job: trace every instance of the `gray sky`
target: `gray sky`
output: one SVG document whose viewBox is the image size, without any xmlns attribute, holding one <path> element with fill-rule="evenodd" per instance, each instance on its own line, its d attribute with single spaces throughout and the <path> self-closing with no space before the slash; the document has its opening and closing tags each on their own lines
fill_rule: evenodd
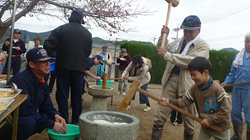
<svg viewBox="0 0 250 140">
<path fill-rule="evenodd" d="M 176 33 L 172 30 L 178 26 L 180 26 L 184 18 L 189 15 L 196 15 L 200 18 L 202 23 L 201 28 L 201 38 L 202 38 L 209 43 L 211 49 L 218 50 L 230 47 L 235 49 L 240 50 L 244 47 L 244 37 L 250 30 L 249 26 L 250 26 L 250 0 L 237 0 L 239 1 L 231 0 L 180 0 L 180 4 L 176 7 L 171 9 L 169 24 L 171 31 L 168 38 L 171 42 L 173 37 L 176 37 Z M 136 30 L 135 32 L 123 33 L 115 34 L 111 36 L 105 31 L 100 28 L 92 26 L 91 32 L 93 37 L 99 37 L 106 40 L 114 40 L 118 37 L 118 40 L 132 40 L 145 41 L 155 43 L 157 42 L 157 38 L 159 37 L 161 28 L 165 24 L 167 12 L 168 4 L 165 0 L 137 0 L 137 3 L 142 7 L 150 8 L 152 11 L 157 11 L 150 16 L 141 16 L 133 20 L 133 22 L 126 23 L 125 26 Z M 41 16 L 39 21 L 33 18 L 27 16 L 22 18 L 16 22 L 15 27 L 24 30 L 35 32 L 43 32 L 51 30 L 65 23 L 56 19 Z M 179 32 L 179 38 L 183 35 L 183 31 L 181 29 Z"/>
</svg>

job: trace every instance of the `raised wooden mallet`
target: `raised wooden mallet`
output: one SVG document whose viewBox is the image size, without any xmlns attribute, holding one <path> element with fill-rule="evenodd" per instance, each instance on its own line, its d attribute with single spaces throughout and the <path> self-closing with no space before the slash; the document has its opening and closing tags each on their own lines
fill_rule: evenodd
<svg viewBox="0 0 250 140">
<path fill-rule="evenodd" d="M 168 8 L 167 16 L 165 26 L 168 26 L 170 15 L 172 5 L 174 7 L 175 7 L 179 4 L 179 0 L 164 0 L 169 3 Z M 164 33 L 162 38 L 162 42 L 161 47 L 164 47 L 167 34 L 165 33 Z"/>
<path fill-rule="evenodd" d="M 131 101 L 133 96 L 134 96 L 135 92 L 137 91 L 153 99 L 158 102 L 162 101 L 161 99 L 139 88 L 138 88 L 140 84 L 140 81 L 138 80 L 134 80 L 129 89 L 125 97 L 124 98 L 124 99 L 119 108 L 124 111 L 125 111 Z M 199 121 L 197 122 L 201 123 L 202 119 L 195 116 L 187 112 L 182 109 L 175 106 L 171 104 L 167 103 L 166 105 L 171 108 L 193 119 L 194 120 Z M 213 125 L 210 125 L 209 128 L 210 128 L 217 131 L 221 133 L 222 131 L 222 129 L 217 127 Z"/>
</svg>

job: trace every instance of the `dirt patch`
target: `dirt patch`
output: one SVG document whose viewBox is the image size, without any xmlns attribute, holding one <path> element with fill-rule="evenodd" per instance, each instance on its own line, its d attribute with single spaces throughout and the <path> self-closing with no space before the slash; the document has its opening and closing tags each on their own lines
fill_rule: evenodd
<svg viewBox="0 0 250 140">
<path fill-rule="evenodd" d="M 151 138 L 151 134 L 153 122 L 154 115 L 157 108 L 157 102 L 149 98 L 151 106 L 151 110 L 147 112 L 142 111 L 147 106 L 143 104 L 139 104 L 139 95 L 137 92 L 135 101 L 132 101 L 131 105 L 131 109 L 124 112 L 119 109 L 119 107 L 124 98 L 124 95 L 116 95 L 118 84 L 116 81 L 112 86 L 114 88 L 113 105 L 111 105 L 111 98 L 108 98 L 108 102 L 107 103 L 108 107 L 108 111 L 112 111 L 121 112 L 137 117 L 140 121 L 139 130 L 137 140 L 150 140 Z M 179 140 L 183 139 L 183 133 L 184 129 L 183 126 L 173 126 L 168 119 L 168 120 L 164 127 L 163 135 L 162 140 Z M 148 89 L 149 92 L 154 95 L 158 97 L 160 97 L 162 91 L 161 89 L 161 85 L 155 84 L 149 84 Z M 91 111 L 89 109 L 91 102 L 92 98 L 93 97 L 86 93 L 83 96 L 84 101 L 83 102 L 83 108 L 82 113 L 89 111 Z M 48 134 L 46 130 L 45 130 L 40 134 L 36 134 L 30 137 L 29 140 L 48 140 Z M 199 134 L 200 124 L 196 122 L 196 127 L 195 131 L 194 140 L 197 140 Z M 51 95 L 51 98 L 55 107 L 57 108 L 56 100 L 55 99 L 55 95 Z M 243 139 L 246 139 L 246 124 L 244 124 Z M 73 110 L 69 109 L 69 120 L 71 120 L 71 111 Z M 231 137 L 233 134 L 233 130 L 231 127 Z M 54 87 L 54 92 L 56 91 L 56 87 Z M 94 85 L 94 83 L 90 83 L 90 85 Z M 131 84 L 130 82 L 129 85 Z"/>
</svg>

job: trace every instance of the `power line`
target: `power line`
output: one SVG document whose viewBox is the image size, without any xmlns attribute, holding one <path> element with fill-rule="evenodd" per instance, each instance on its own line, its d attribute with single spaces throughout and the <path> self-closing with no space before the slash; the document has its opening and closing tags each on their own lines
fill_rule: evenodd
<svg viewBox="0 0 250 140">
<path fill-rule="evenodd" d="M 218 15 L 209 19 L 208 20 L 203 22 L 203 24 L 211 22 L 216 20 L 221 19 L 226 17 L 240 12 L 250 8 L 250 3 L 249 3 L 245 5 L 237 8 L 228 12 L 224 13 L 220 15 Z M 244 9 L 241 9 L 242 8 Z"/>
</svg>

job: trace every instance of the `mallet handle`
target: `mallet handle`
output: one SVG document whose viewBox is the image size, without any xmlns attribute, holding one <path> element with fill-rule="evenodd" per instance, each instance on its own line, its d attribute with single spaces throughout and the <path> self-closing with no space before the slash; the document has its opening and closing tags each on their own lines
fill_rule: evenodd
<svg viewBox="0 0 250 140">
<path fill-rule="evenodd" d="M 102 89 L 106 89 L 107 81 L 107 76 L 108 76 L 106 72 L 105 74 L 104 72 L 103 77 Z"/>
<path fill-rule="evenodd" d="M 166 104 L 166 105 L 171 108 L 183 114 L 184 115 L 185 115 L 193 119 L 194 120 L 195 120 L 201 123 L 202 119 L 195 116 L 190 113 L 187 112 L 182 109 L 175 106 L 169 103 Z M 162 101 L 161 99 L 147 92 L 146 91 L 139 88 L 137 88 L 137 91 L 155 100 L 159 102 Z M 217 131 L 221 133 L 222 131 L 222 129 L 213 125 L 210 125 L 209 128 L 210 128 Z"/>
<path fill-rule="evenodd" d="M 250 83 L 250 81 L 245 81 L 247 82 L 242 82 L 238 83 L 230 84 L 223 86 L 226 87 L 238 85 L 249 83 Z"/>
<path fill-rule="evenodd" d="M 122 78 L 107 78 L 107 80 L 120 80 Z M 126 80 L 129 78 L 124 78 Z"/>
<path fill-rule="evenodd" d="M 169 2 L 167 16 L 165 26 L 168 26 L 170 15 L 172 4 L 172 2 Z M 164 33 L 162 38 L 162 42 L 161 47 L 164 47 L 165 46 L 165 42 L 167 34 L 165 33 Z"/>
</svg>

